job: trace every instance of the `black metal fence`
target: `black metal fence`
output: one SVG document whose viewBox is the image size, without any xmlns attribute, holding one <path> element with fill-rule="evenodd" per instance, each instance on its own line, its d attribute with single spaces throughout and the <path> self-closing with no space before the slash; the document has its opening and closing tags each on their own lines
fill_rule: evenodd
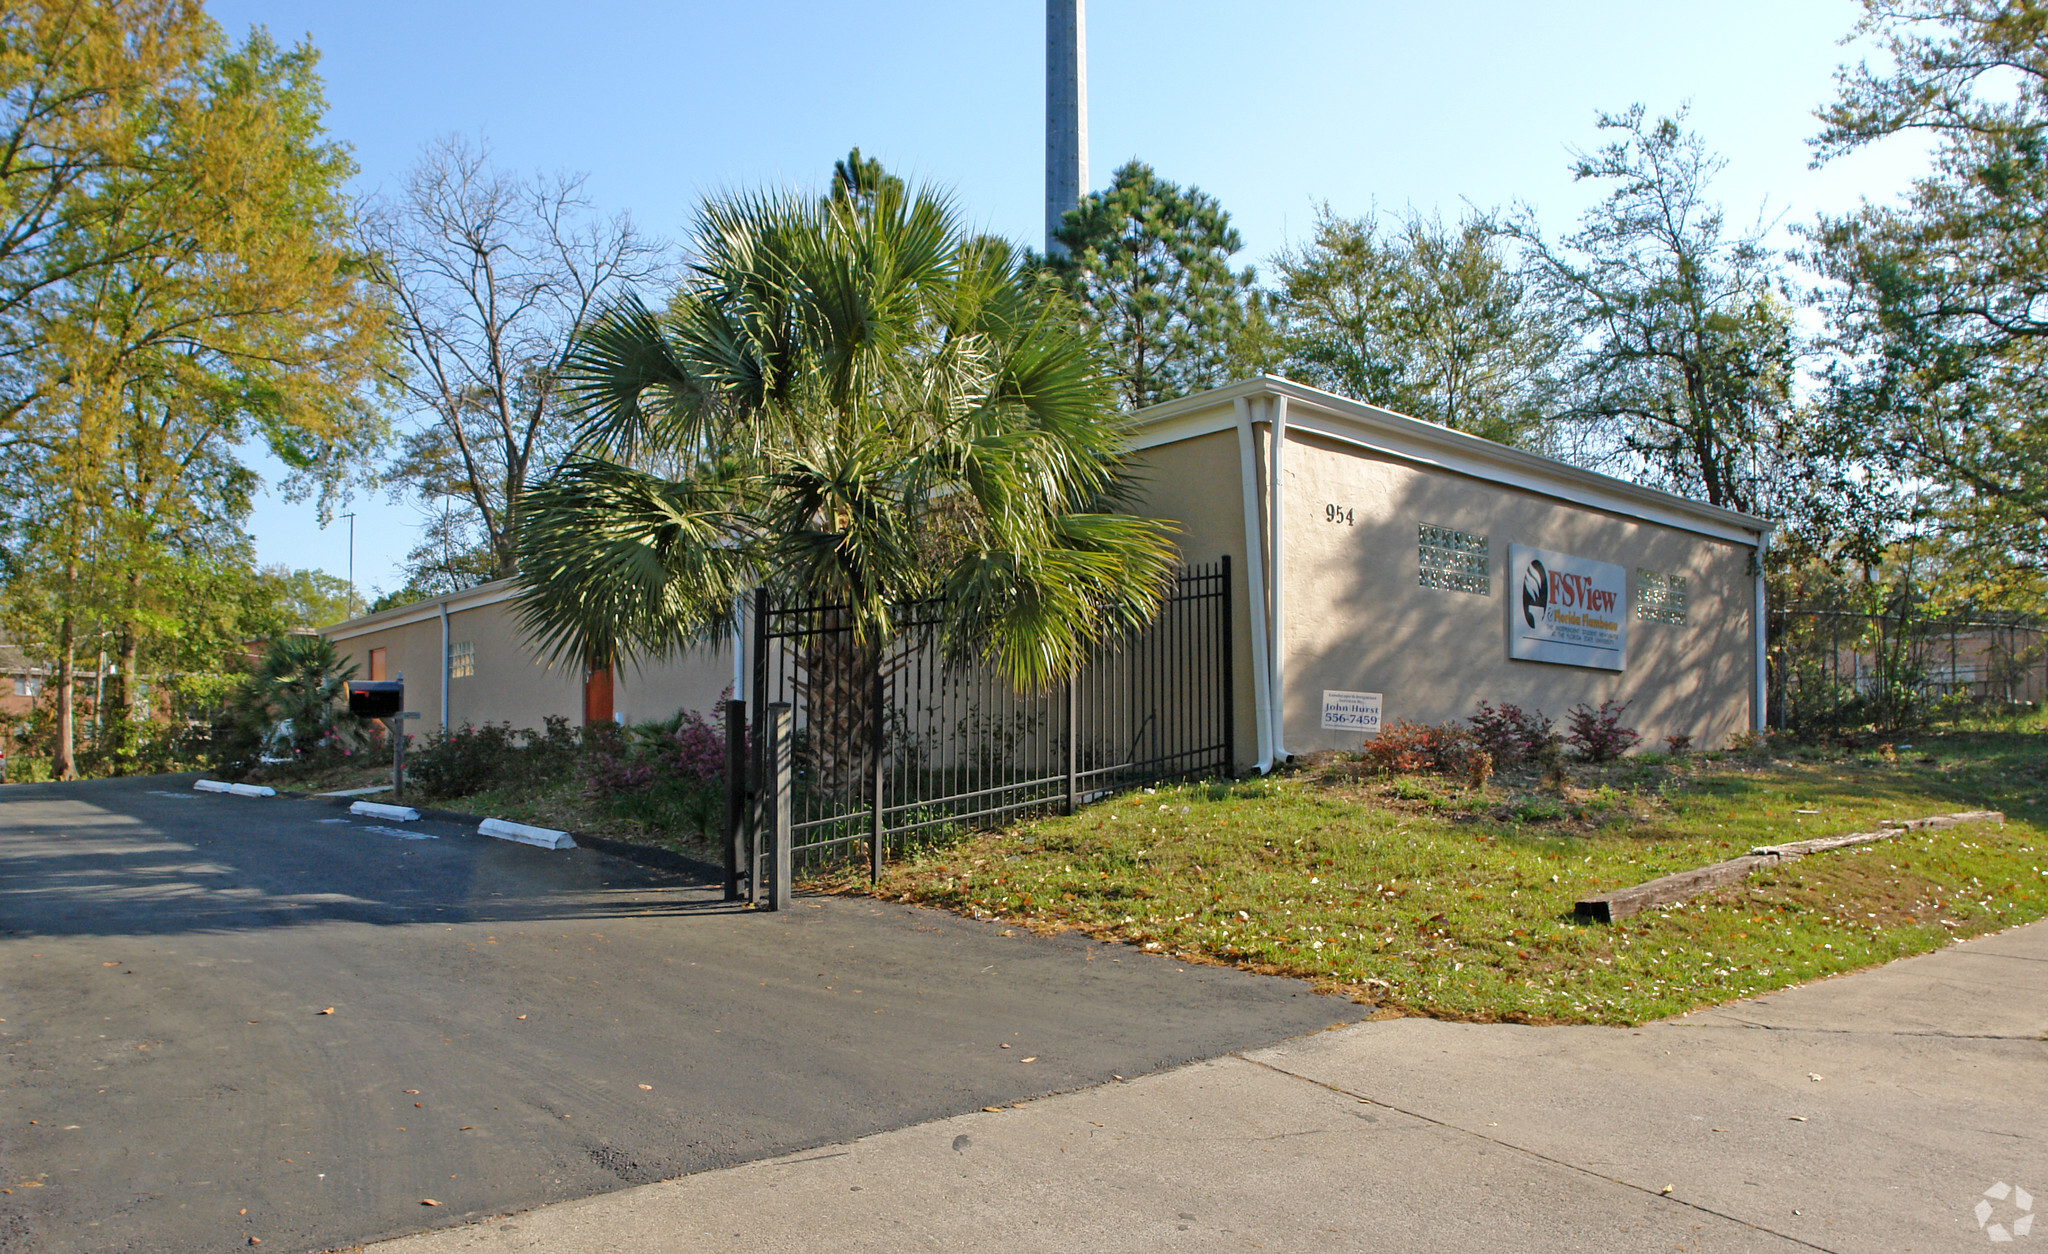
<svg viewBox="0 0 2048 1254">
<path fill-rule="evenodd" d="M 1882 729 L 1902 728 L 1943 711 L 1974 707 L 2008 711 L 2048 700 L 2048 624 L 2021 617 L 1900 615 L 1830 608 L 1792 607 L 1770 613 L 1768 716 L 1773 727 L 1808 732 L 1869 725 Z"/>
<path fill-rule="evenodd" d="M 748 700 L 726 705 L 728 894 L 777 907 L 785 902 L 794 859 L 863 849 L 875 876 L 890 842 L 933 829 L 991 823 L 1033 811 L 1064 809 L 1142 783 L 1228 772 L 1234 762 L 1229 557 L 1213 565 L 1185 569 L 1150 627 L 1100 650 L 1073 679 L 1043 694 L 1019 694 L 987 667 L 947 655 L 941 635 L 943 605 L 928 602 L 902 608 L 892 641 L 878 651 L 860 645 L 842 606 L 774 606 L 757 594 L 750 638 Z"/>
</svg>

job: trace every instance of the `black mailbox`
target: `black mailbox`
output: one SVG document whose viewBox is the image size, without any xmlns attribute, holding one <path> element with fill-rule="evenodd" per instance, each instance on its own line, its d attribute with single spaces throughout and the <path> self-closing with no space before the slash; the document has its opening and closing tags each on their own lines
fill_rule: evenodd
<svg viewBox="0 0 2048 1254">
<path fill-rule="evenodd" d="M 349 681 L 348 686 L 349 711 L 358 717 L 384 719 L 397 717 L 404 708 L 404 685 L 402 681 Z"/>
</svg>

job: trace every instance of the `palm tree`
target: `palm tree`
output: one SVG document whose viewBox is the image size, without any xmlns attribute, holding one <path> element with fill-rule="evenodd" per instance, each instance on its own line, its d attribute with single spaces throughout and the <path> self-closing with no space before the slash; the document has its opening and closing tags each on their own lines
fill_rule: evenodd
<svg viewBox="0 0 2048 1254">
<path fill-rule="evenodd" d="M 765 585 L 779 601 L 838 605 L 843 634 L 809 658 L 812 736 L 851 743 L 833 726 L 861 727 L 867 685 L 893 633 L 892 606 L 932 597 L 944 600 L 944 641 L 951 655 L 997 668 L 1018 690 L 1040 690 L 1075 672 L 1096 645 L 1150 621 L 1169 581 L 1175 552 L 1163 524 L 1123 514 L 1125 431 L 1109 374 L 1073 311 L 1006 241 L 964 233 L 950 204 L 930 191 L 879 178 L 859 196 L 740 195 L 708 202 L 696 223 L 696 265 L 662 312 L 628 298 L 584 328 L 567 373 L 584 422 L 578 453 L 528 495 L 519 555 L 521 620 L 549 658 L 606 668 L 626 657 L 658 659 L 729 635 L 744 591 Z"/>
<path fill-rule="evenodd" d="M 351 747 L 364 741 L 368 727 L 346 709 L 347 682 L 358 674 L 355 664 L 345 662 L 332 641 L 322 636 L 291 634 L 274 639 L 254 673 L 241 703 L 241 719 L 263 748 L 267 748 L 283 728 L 289 727 L 289 747 L 296 756 L 311 752 L 332 734 Z"/>
</svg>

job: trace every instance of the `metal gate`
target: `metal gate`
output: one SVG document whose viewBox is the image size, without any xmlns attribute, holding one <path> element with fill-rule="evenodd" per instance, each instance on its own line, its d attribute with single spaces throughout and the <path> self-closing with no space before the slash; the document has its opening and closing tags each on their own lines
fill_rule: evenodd
<svg viewBox="0 0 2048 1254">
<path fill-rule="evenodd" d="M 749 700 L 727 702 L 727 890 L 774 909 L 786 903 L 795 860 L 863 849 L 876 877 L 890 841 L 952 827 L 989 825 L 1028 812 L 1064 809 L 1143 783 L 1227 773 L 1235 761 L 1230 606 L 1230 558 L 1181 571 L 1155 620 L 1145 630 L 1102 647 L 1072 679 L 1043 694 L 1020 694 L 986 667 L 946 655 L 940 633 L 944 607 L 935 601 L 902 607 L 893 639 L 878 652 L 861 650 L 843 606 L 775 606 L 757 592 L 751 627 Z"/>
</svg>

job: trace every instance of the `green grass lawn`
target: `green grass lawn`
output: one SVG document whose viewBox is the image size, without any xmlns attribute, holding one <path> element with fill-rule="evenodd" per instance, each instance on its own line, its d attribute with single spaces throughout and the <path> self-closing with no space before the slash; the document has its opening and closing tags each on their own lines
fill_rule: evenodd
<svg viewBox="0 0 2048 1254">
<path fill-rule="evenodd" d="M 2035 730 L 1946 733 L 1885 754 L 1808 751 L 1757 763 L 1734 757 L 1640 758 L 1601 768 L 1577 766 L 1562 790 L 1530 778 L 1496 779 L 1483 793 L 1437 777 L 1361 778 L 1342 760 L 1259 781 L 1172 787 L 1110 799 L 1073 816 L 1044 819 L 907 852 L 873 892 L 1040 929 L 1076 928 L 1183 958 L 1307 978 L 1402 1013 L 1486 1020 L 1634 1023 L 1871 965 L 2048 915 L 2048 737 Z M 1578 924 L 1571 916 L 1575 899 L 1742 854 L 1757 845 L 1872 829 L 1882 820 L 1977 808 L 2005 810 L 2007 823 L 1970 825 L 1802 859 L 1680 907 L 1650 911 L 1616 925 Z M 815 870 L 813 887 L 866 891 L 862 875 Z"/>
</svg>

